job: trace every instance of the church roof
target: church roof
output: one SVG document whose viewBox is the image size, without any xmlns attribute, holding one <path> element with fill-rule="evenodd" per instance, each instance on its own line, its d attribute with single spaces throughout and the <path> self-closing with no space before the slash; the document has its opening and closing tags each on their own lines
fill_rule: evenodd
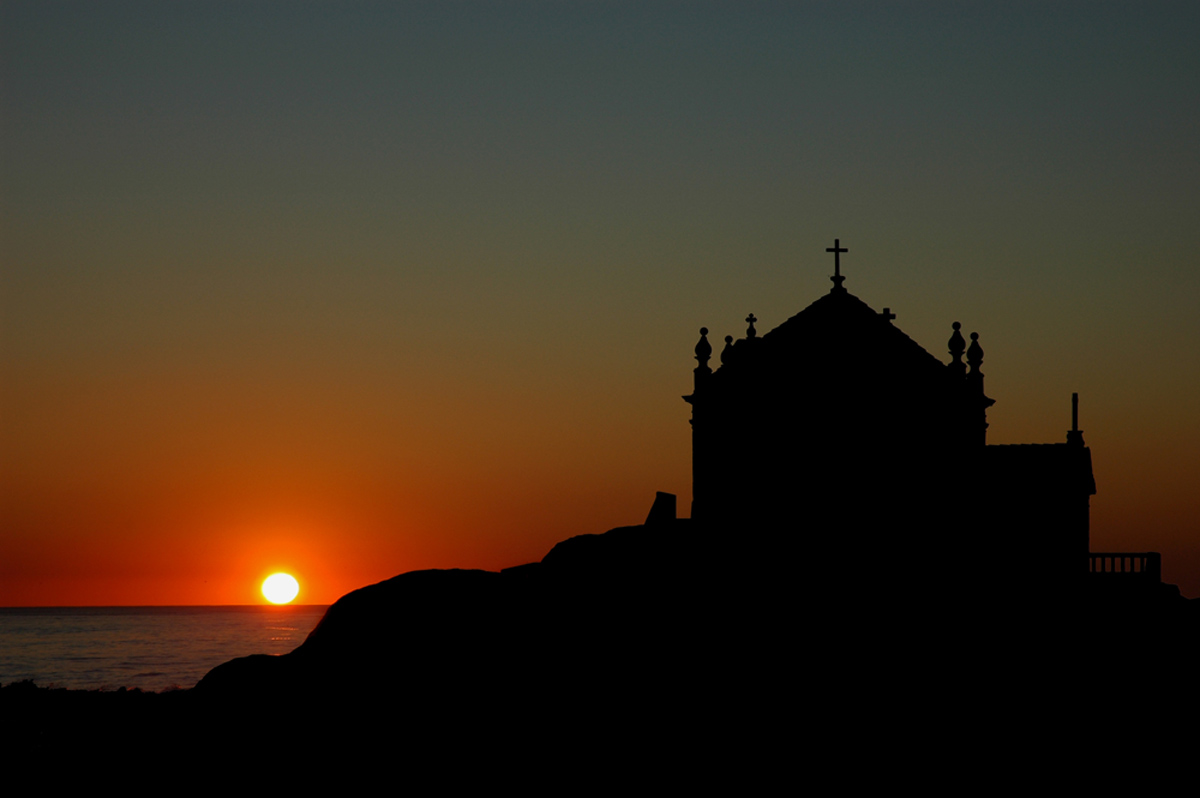
<svg viewBox="0 0 1200 798">
<path fill-rule="evenodd" d="M 752 332 L 722 353 L 719 372 L 739 372 L 746 367 L 754 368 L 822 363 L 853 371 L 872 370 L 917 381 L 954 381 L 962 378 L 890 322 L 891 313 L 879 313 L 857 297 L 838 286 L 760 338 Z"/>
<path fill-rule="evenodd" d="M 774 347 L 786 347 L 802 340 L 808 341 L 825 339 L 828 345 L 840 348 L 869 338 L 875 346 L 884 346 L 893 357 L 898 357 L 914 365 L 928 369 L 945 369 L 945 364 L 918 344 L 883 315 L 852 294 L 835 289 L 822 297 L 763 336 L 764 344 Z M 849 337 L 829 339 L 830 334 Z"/>
</svg>

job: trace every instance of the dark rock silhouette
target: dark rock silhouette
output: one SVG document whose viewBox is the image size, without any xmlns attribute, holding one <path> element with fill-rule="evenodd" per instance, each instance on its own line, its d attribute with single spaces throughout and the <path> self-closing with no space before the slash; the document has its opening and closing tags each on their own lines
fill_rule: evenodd
<svg viewBox="0 0 1200 798">
<path fill-rule="evenodd" d="M 494 572 L 458 570 L 412 572 L 351 592 L 334 604 L 302 645 L 288 655 L 237 658 L 212 670 L 195 689 L 168 694 L 101 694 L 13 685 L 0 690 L 4 745 L 41 762 L 82 755 L 106 762 L 136 751 L 149 761 L 174 762 L 183 751 L 201 755 L 219 773 L 233 757 L 294 759 L 297 738 L 316 740 L 311 767 L 358 773 L 398 768 L 409 774 L 465 773 L 458 779 L 561 768 L 595 777 L 634 777 L 640 767 L 687 782 L 746 778 L 740 763 L 761 761 L 754 779 L 789 768 L 798 731 L 780 719 L 804 718 L 804 728 L 822 733 L 805 750 L 838 761 L 859 756 L 878 723 L 937 718 L 939 749 L 969 755 L 975 746 L 1008 734 L 995 718 L 1026 722 L 1052 709 L 1077 731 L 1140 728 L 1200 708 L 1194 672 L 1200 637 L 1200 603 L 1163 592 L 1082 604 L 1043 603 L 1031 614 L 979 591 L 962 592 L 952 582 L 918 594 L 880 593 L 853 582 L 807 584 L 803 563 L 771 563 L 769 553 L 732 553 L 727 540 L 689 521 L 651 513 L 651 523 L 565 539 L 538 562 Z M 1114 685 L 1136 684 L 1136 701 L 1109 699 Z M 886 743 L 889 756 L 908 750 L 903 738 Z M 264 729 L 295 729 L 284 738 L 264 737 Z"/>
</svg>

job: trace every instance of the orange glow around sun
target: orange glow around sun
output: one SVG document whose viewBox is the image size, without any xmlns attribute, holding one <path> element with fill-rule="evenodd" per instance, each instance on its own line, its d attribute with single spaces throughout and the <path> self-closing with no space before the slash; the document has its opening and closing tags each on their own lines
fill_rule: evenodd
<svg viewBox="0 0 1200 798">
<path fill-rule="evenodd" d="M 275 573 L 266 578 L 262 584 L 261 589 L 262 593 L 267 600 L 274 604 L 287 604 L 295 599 L 299 591 L 299 582 L 292 576 L 285 573 Z"/>
</svg>

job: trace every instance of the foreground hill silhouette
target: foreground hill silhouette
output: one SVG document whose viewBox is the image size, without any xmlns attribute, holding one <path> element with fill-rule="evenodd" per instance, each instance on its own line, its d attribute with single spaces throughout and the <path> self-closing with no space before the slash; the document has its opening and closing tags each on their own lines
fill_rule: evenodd
<svg viewBox="0 0 1200 798">
<path fill-rule="evenodd" d="M 858 666 L 878 671 L 878 663 L 858 660 L 866 650 L 907 651 L 907 659 L 887 666 L 897 675 L 964 646 L 1038 646 L 1070 659 L 1075 642 L 1086 642 L 1080 657 L 1151 661 L 1196 649 L 1200 601 L 1183 599 L 1173 585 L 1128 601 L 1085 596 L 1055 604 L 1020 601 L 1020 597 L 959 592 L 954 581 L 942 589 L 909 594 L 879 594 L 849 582 L 831 592 L 823 580 L 806 584 L 802 568 L 744 551 L 680 518 L 571 538 L 556 545 L 542 561 L 500 571 L 440 570 L 409 572 L 339 598 L 301 646 L 284 656 L 255 655 L 215 667 L 196 687 L 196 694 L 250 701 L 329 690 L 366 681 L 377 696 L 394 692 L 412 705 L 451 703 L 504 704 L 520 694 L 529 706 L 548 690 L 564 697 L 587 685 L 580 702 L 692 695 L 741 672 L 747 689 L 755 688 L 750 671 L 762 680 L 794 678 L 798 668 L 846 680 Z M 413 695 L 410 683 L 440 687 L 438 694 Z M 1125 639 L 1115 653 L 1099 643 L 1108 638 Z"/>
<path fill-rule="evenodd" d="M 1165 590 L 1140 602 L 1085 601 L 1029 606 L 1005 596 L 962 592 L 951 582 L 940 591 L 886 595 L 849 581 L 832 591 L 825 581 L 807 583 L 803 569 L 659 511 L 644 524 L 563 540 L 539 562 L 495 572 L 468 570 L 416 571 L 351 592 L 333 604 L 303 644 L 287 655 L 237 658 L 212 670 L 194 689 L 161 694 L 43 690 L 24 683 L 0 689 L 4 747 L 41 761 L 69 756 L 106 761 L 136 752 L 148 761 L 170 762 L 201 755 L 210 767 L 309 750 L 313 767 L 398 767 L 424 773 L 471 767 L 474 774 L 548 772 L 558 767 L 627 775 L 630 767 L 672 771 L 674 778 L 758 779 L 787 768 L 804 729 L 806 756 L 854 757 L 869 749 L 886 758 L 907 757 L 916 744 L 976 757 L 978 744 L 1009 734 L 1006 724 L 1050 723 L 1055 733 L 1158 735 L 1200 707 L 1195 674 L 1200 635 L 1200 603 Z M 930 726 L 912 740 L 899 730 L 917 722 Z M 762 762 L 754 774 L 741 773 L 741 762 Z M 901 738 L 878 739 L 882 727 Z M 674 503 L 662 493 L 655 508 Z"/>
<path fill-rule="evenodd" d="M 1025 605 L 1011 597 L 962 592 L 950 581 L 939 591 L 885 595 L 848 581 L 832 591 L 824 580 L 806 584 L 802 564 L 776 561 L 677 519 L 563 540 L 541 562 L 495 572 L 455 570 L 411 572 L 351 593 L 334 604 L 307 640 L 290 655 L 245 657 L 214 668 L 191 693 L 205 709 L 220 718 L 286 714 L 339 731 L 332 745 L 349 757 L 381 747 L 406 762 L 456 770 L 473 763 L 527 774 L 569 770 L 571 780 L 668 778 L 674 783 L 770 788 L 801 762 L 847 770 L 865 756 L 875 763 L 867 778 L 888 780 L 937 749 L 942 777 L 991 759 L 1017 736 L 1027 745 L 1053 752 L 1063 734 L 1082 747 L 1088 740 L 1119 741 L 1126 754 L 1149 745 L 1164 755 L 1187 738 L 1185 726 L 1200 708 L 1196 669 L 1200 651 L 1200 603 L 1167 590 L 1134 602 L 1094 601 Z M 1014 756 L 1004 766 L 1011 775 L 1027 764 Z"/>
<path fill-rule="evenodd" d="M 736 547 L 684 520 L 668 520 L 572 538 L 555 546 L 541 562 L 498 572 L 457 570 L 411 572 L 353 592 L 336 602 L 307 640 L 290 655 L 245 657 L 214 668 L 191 693 L 218 718 L 272 714 L 303 700 L 302 717 L 338 728 L 339 744 L 356 751 L 378 745 L 416 753 L 426 763 L 452 759 L 515 762 L 538 768 L 569 764 L 610 771 L 647 757 L 655 768 L 688 767 L 693 777 L 755 779 L 787 766 L 801 740 L 808 757 L 853 758 L 880 745 L 880 761 L 911 756 L 928 744 L 969 757 L 1019 729 L 1032 739 L 1031 721 L 1082 736 L 1165 733 L 1200 707 L 1195 668 L 1200 652 L 1200 604 L 1167 591 L 1134 603 L 1077 602 L 1029 607 L 1008 597 L 960 592 L 952 581 L 941 591 L 883 595 L 850 581 L 831 591 L 824 580 L 806 584 L 803 568 Z M 923 729 L 915 739 L 890 739 L 910 724 Z M 746 762 L 764 762 L 754 775 L 740 772 Z M 894 728 L 886 740 L 875 739 L 881 728 Z"/>
</svg>

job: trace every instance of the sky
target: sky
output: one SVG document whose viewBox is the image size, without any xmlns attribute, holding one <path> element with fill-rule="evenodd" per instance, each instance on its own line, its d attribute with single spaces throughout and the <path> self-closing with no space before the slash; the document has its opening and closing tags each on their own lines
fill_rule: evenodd
<svg viewBox="0 0 1200 798">
<path fill-rule="evenodd" d="M 740 337 L 751 311 L 765 333 L 828 291 L 832 240 L 841 239 L 846 287 L 944 361 L 952 321 L 981 334 L 992 443 L 1061 442 L 1069 426 L 1072 391 L 1093 457 L 1092 551 L 1162 551 L 1164 579 L 1200 597 L 1200 49 L 1200 5 L 1193 3 L 213 2 L 5 2 L 0 7 L 0 605 L 259 604 L 258 583 L 273 570 L 297 575 L 303 603 L 328 603 L 350 590 L 412 569 L 457 567 L 497 569 L 539 559 L 560 539 L 642 521 L 658 489 L 691 501 L 688 392 L 698 327 Z M 971 488 L 971 476 L 951 470 L 930 493 Z"/>
</svg>

